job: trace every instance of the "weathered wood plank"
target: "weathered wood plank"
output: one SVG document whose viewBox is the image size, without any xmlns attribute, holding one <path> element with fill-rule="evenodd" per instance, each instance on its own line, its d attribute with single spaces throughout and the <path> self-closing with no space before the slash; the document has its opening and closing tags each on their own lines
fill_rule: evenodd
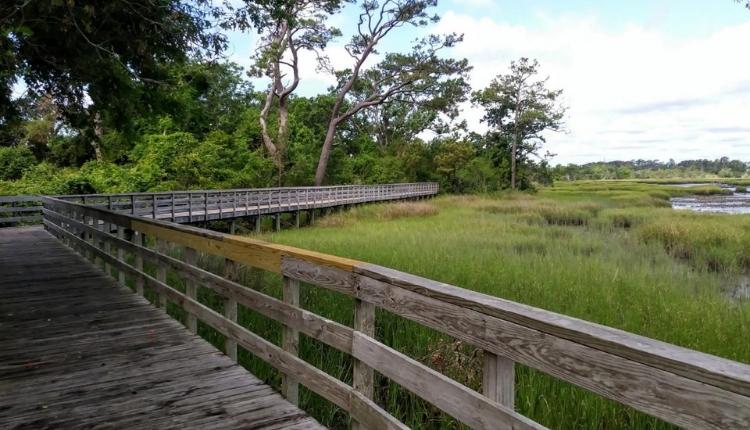
<svg viewBox="0 0 750 430">
<path fill-rule="evenodd" d="M 0 224 L 4 223 L 8 223 L 8 224 L 12 223 L 31 222 L 37 222 L 42 220 L 42 215 L 33 215 L 31 216 L 26 216 L 4 217 L 0 217 Z"/>
<path fill-rule="evenodd" d="M 237 321 L 238 309 L 238 305 L 236 299 L 231 296 L 227 296 L 224 301 L 224 316 L 231 321 Z M 238 279 L 238 265 L 233 261 L 225 258 L 224 267 L 224 278 L 234 281 Z M 227 338 L 225 342 L 225 352 L 233 361 L 237 361 L 237 344 L 233 339 Z"/>
<path fill-rule="evenodd" d="M 299 281 L 284 276 L 283 281 L 283 301 L 291 306 L 296 307 L 300 307 L 300 292 Z M 299 356 L 299 331 L 292 327 L 284 325 L 282 329 L 282 348 L 293 356 Z M 282 374 L 282 393 L 285 398 L 293 404 L 297 405 L 299 402 L 299 390 L 297 381 L 293 375 Z"/>
<path fill-rule="evenodd" d="M 484 351 L 483 360 L 483 379 L 482 390 L 484 395 L 490 399 L 503 405 L 510 409 L 514 409 L 515 393 L 515 363 L 511 360 L 497 355 L 490 352 Z"/>
<path fill-rule="evenodd" d="M 616 355 L 743 395 L 750 396 L 750 366 L 740 363 L 607 327 L 525 305 L 505 300 L 371 264 L 359 264 L 355 269 L 356 273 L 441 301 L 505 320 Z"/>
<path fill-rule="evenodd" d="M 134 268 L 105 253 L 92 245 L 81 240 L 54 224 L 47 222 L 48 227 L 57 234 L 78 241 L 101 259 L 109 261 L 113 265 L 143 279 L 145 284 L 160 294 L 164 294 L 170 300 L 215 329 L 222 334 L 235 340 L 238 344 L 284 373 L 293 374 L 307 387 L 345 410 L 349 410 L 349 395 L 351 387 L 304 361 L 296 357 L 232 321 L 227 320 L 224 316 L 173 289 L 166 284 L 144 273 L 136 272 Z"/>
<path fill-rule="evenodd" d="M 375 306 L 369 303 L 355 298 L 353 326 L 355 333 L 361 333 L 370 337 L 374 337 L 375 325 Z M 353 363 L 353 389 L 358 392 L 367 399 L 373 399 L 374 393 L 374 372 L 372 368 L 364 362 L 355 357 Z M 361 428 L 369 428 L 364 423 L 360 423 L 355 420 L 352 424 L 354 430 Z M 354 355 L 354 343 L 352 349 Z"/>
<path fill-rule="evenodd" d="M 2 239 L 15 238 L 13 249 L 0 244 L 0 259 L 4 271 L 15 273 L 31 268 L 26 250 L 33 250 L 36 261 L 42 262 L 48 277 L 33 284 L 34 298 L 40 305 L 36 314 L 27 312 L 28 319 L 17 319 L 28 307 L 24 301 L 0 300 L 0 325 L 14 329 L 0 331 L 0 427 L 19 428 L 149 428 L 172 429 L 297 428 L 320 429 L 320 425 L 201 339 L 191 334 L 179 324 L 69 250 L 43 229 L 4 229 Z M 114 250 L 110 253 L 62 228 L 76 229 L 68 223 L 57 225 L 48 220 L 47 228 L 73 245 L 87 249 L 119 271 L 134 276 L 134 271 Z M 114 244 L 123 240 L 119 234 L 106 241 L 104 232 L 89 226 L 99 234 L 91 240 Z M 24 290 L 18 283 L 1 283 L 0 293 Z M 76 293 L 67 297 L 61 294 L 73 280 L 77 282 Z M 115 302 L 123 303 L 116 311 L 107 305 Z M 17 237 L 14 231 L 24 231 Z"/>
<path fill-rule="evenodd" d="M 662 419 L 687 428 L 739 429 L 750 425 L 750 398 L 614 355 L 498 318 L 362 276 L 357 289 L 358 298 L 467 342 L 485 350 L 531 367 Z"/>
<path fill-rule="evenodd" d="M 345 326 L 251 289 L 194 266 L 189 265 L 175 258 L 154 252 L 153 250 L 111 237 L 104 239 L 113 241 L 114 245 L 122 247 L 128 252 L 135 254 L 137 263 L 139 257 L 141 262 L 144 258 L 166 265 L 197 284 L 212 289 L 221 295 L 233 297 L 238 303 L 286 325 L 300 331 L 313 338 L 319 340 L 347 353 L 351 351 L 351 337 L 352 329 Z M 102 233 L 88 226 L 71 221 L 74 225 L 79 226 L 95 235 Z M 56 218 L 62 216 L 53 212 L 49 211 L 49 218 Z M 142 283 L 142 279 L 137 276 L 136 281 Z"/>
<path fill-rule="evenodd" d="M 406 356 L 355 330 L 353 344 L 353 356 L 405 388 L 425 399 L 450 415 L 476 429 L 543 429 L 544 427 L 500 404 L 495 402 Z"/>
<path fill-rule="evenodd" d="M 281 267 L 281 273 L 285 276 L 304 282 L 335 291 L 354 297 L 355 278 L 351 271 L 325 266 L 293 257 L 286 256 L 282 258 Z"/>
<path fill-rule="evenodd" d="M 192 277 L 185 277 L 185 281 L 186 295 L 192 299 L 197 300 L 197 284 Z M 194 248 L 184 248 L 184 257 L 186 265 L 196 266 L 197 262 L 197 252 Z M 186 321 L 188 329 L 195 334 L 197 333 L 197 318 L 192 314 L 188 314 Z"/>
<path fill-rule="evenodd" d="M 389 414 L 368 398 L 356 391 L 352 391 L 350 399 L 351 407 L 351 414 L 358 424 L 365 428 L 380 430 L 407 430 L 410 428 L 405 425 Z"/>
</svg>

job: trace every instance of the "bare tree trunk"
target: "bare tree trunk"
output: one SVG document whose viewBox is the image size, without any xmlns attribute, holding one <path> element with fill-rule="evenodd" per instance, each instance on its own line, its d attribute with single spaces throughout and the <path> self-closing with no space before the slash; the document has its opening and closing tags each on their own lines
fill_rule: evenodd
<svg viewBox="0 0 750 430">
<path fill-rule="evenodd" d="M 262 110 L 259 117 L 259 122 L 261 126 L 261 132 L 263 141 L 266 148 L 271 156 L 275 158 L 276 153 L 277 149 L 269 133 L 268 128 L 267 121 L 269 113 L 273 103 L 274 93 L 274 88 L 270 88 L 268 93 Z"/>
<path fill-rule="evenodd" d="M 95 139 L 91 143 L 93 149 L 95 153 L 96 160 L 100 162 L 103 161 L 103 154 L 101 146 L 101 142 L 104 134 L 103 128 L 101 122 L 100 114 L 97 112 L 94 116 L 94 131 Z"/>
<path fill-rule="evenodd" d="M 511 154 L 511 190 L 516 190 L 516 168 L 517 146 L 517 141 L 515 137 L 512 143 Z"/>
<path fill-rule="evenodd" d="M 337 124 L 337 122 L 332 120 L 329 124 L 327 133 L 322 148 L 318 166 L 316 171 L 315 182 L 315 186 L 321 186 L 325 178 L 327 166 L 331 149 L 335 135 Z"/>
<path fill-rule="evenodd" d="M 278 185 L 281 186 L 283 181 L 284 165 L 284 159 L 288 144 L 288 108 L 287 97 L 285 96 L 279 99 L 278 126 L 277 143 L 276 147 L 277 151 L 274 161 L 278 170 Z"/>
</svg>

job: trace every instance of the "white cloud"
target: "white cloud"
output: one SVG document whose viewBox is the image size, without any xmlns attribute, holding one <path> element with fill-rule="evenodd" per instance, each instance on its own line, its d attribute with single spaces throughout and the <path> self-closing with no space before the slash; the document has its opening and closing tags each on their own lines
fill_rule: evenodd
<svg viewBox="0 0 750 430">
<path fill-rule="evenodd" d="M 702 38 L 675 38 L 664 32 L 633 25 L 617 31 L 609 30 L 592 18 L 570 18 L 548 19 L 537 29 L 454 12 L 446 12 L 434 32 L 456 32 L 465 34 L 465 42 L 454 50 L 454 55 L 468 58 L 473 65 L 472 86 L 480 89 L 499 73 L 505 73 L 511 60 L 524 56 L 540 60 L 543 73 L 550 75 L 550 85 L 565 90 L 565 103 L 569 106 L 568 133 L 550 135 L 548 149 L 560 155 L 554 161 L 564 163 L 619 159 L 646 158 L 675 159 L 728 156 L 750 160 L 750 119 L 747 114 L 750 103 L 750 57 L 745 43 L 750 39 L 750 23 L 728 27 Z M 464 113 L 470 124 L 480 130 L 481 112 L 467 106 Z"/>
</svg>

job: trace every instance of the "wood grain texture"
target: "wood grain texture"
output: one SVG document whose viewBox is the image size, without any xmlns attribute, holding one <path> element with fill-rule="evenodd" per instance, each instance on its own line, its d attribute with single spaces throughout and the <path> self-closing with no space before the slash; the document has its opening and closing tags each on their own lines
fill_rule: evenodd
<svg viewBox="0 0 750 430">
<path fill-rule="evenodd" d="M 282 330 L 282 349 L 295 356 L 299 356 L 299 331 L 293 327 L 283 325 Z M 283 301 L 291 306 L 296 307 L 300 307 L 300 296 L 299 281 L 284 276 L 283 281 Z M 282 395 L 293 404 L 297 405 L 299 402 L 299 392 L 298 383 L 293 375 L 282 374 Z"/>
<path fill-rule="evenodd" d="M 355 331 L 353 343 L 353 356 L 375 369 L 380 373 L 454 417 L 475 429 L 540 429 L 544 427 L 483 396 L 478 393 L 361 333 Z"/>
<path fill-rule="evenodd" d="M 120 241 L 116 238 L 110 237 L 104 239 L 112 241 L 114 245 L 123 247 L 126 251 L 134 254 L 142 261 L 146 259 L 155 263 L 164 264 L 174 271 L 178 272 L 193 283 L 213 290 L 225 297 L 231 296 L 240 304 L 256 311 L 263 315 L 302 332 L 311 337 L 347 353 L 351 353 L 352 328 L 348 327 L 289 304 L 194 266 L 169 256 L 158 253 L 148 248 L 125 241 Z M 97 235 L 102 233 L 90 227 L 71 220 L 73 225 Z M 60 214 L 49 211 L 48 216 L 52 219 L 60 218 Z M 135 278 L 143 282 L 142 277 Z"/>
<path fill-rule="evenodd" d="M 285 276 L 307 283 L 345 294 L 350 296 L 354 296 L 355 282 L 355 276 L 349 271 L 333 267 L 326 266 L 292 257 L 286 256 L 282 258 L 281 267 L 281 273 Z"/>
<path fill-rule="evenodd" d="M 740 429 L 750 427 L 750 398 L 658 369 L 514 323 L 363 276 L 359 279 L 358 297 L 394 313 L 448 334 L 485 350 L 531 367 L 667 421 L 687 428 L 702 429 Z"/>
<path fill-rule="evenodd" d="M 197 284 L 192 277 L 185 277 L 185 283 L 186 295 L 192 299 L 197 300 Z M 197 251 L 192 248 L 186 247 L 183 251 L 184 260 L 187 265 L 196 266 L 197 262 Z M 188 330 L 197 335 L 197 318 L 192 314 L 187 314 L 186 323 Z"/>
<path fill-rule="evenodd" d="M 353 362 L 353 389 L 367 399 L 373 399 L 374 395 L 374 371 L 368 364 L 356 358 L 355 356 Z M 355 298 L 353 325 L 355 333 L 361 333 L 370 337 L 374 337 L 375 325 L 375 306 L 369 303 Z M 355 420 L 352 424 L 353 430 L 366 429 L 375 429 Z M 354 354 L 354 344 L 352 348 Z"/>
<path fill-rule="evenodd" d="M 355 268 L 355 272 L 422 295 L 522 325 L 551 335 L 578 343 L 692 379 L 750 397 L 750 366 L 745 364 L 702 353 L 593 323 L 475 292 L 375 265 L 362 263 Z"/>
<path fill-rule="evenodd" d="M 497 355 L 490 352 L 484 351 L 483 358 L 483 376 L 482 391 L 484 395 L 490 399 L 503 405 L 510 409 L 514 409 L 515 393 L 515 363 L 511 360 Z"/>
<path fill-rule="evenodd" d="M 192 335 L 179 324 L 109 277 L 39 227 L 2 230 L 0 237 L 0 326 L 0 427 L 24 429 L 139 428 L 177 429 L 323 429 L 318 423 L 199 337 Z M 83 246 L 83 240 L 71 234 L 65 238 Z M 109 262 L 115 267 L 125 263 L 114 257 Z M 34 268 L 45 268 L 41 274 Z"/>
<path fill-rule="evenodd" d="M 237 321 L 238 311 L 238 305 L 235 298 L 231 296 L 227 296 L 224 301 L 224 316 L 231 321 Z M 225 259 L 224 266 L 224 278 L 234 281 L 238 279 L 238 272 L 239 268 L 235 262 L 231 260 Z M 232 360 L 237 361 L 237 343 L 232 339 L 226 339 L 225 344 L 225 352 Z"/>
<path fill-rule="evenodd" d="M 232 338 L 240 345 L 264 361 L 273 366 L 282 372 L 294 374 L 305 386 L 345 410 L 349 410 L 349 398 L 351 387 L 299 358 L 293 356 L 277 346 L 232 321 L 227 320 L 223 315 L 190 298 L 153 277 L 147 274 L 136 271 L 133 267 L 121 262 L 90 244 L 82 242 L 82 246 L 87 247 L 96 255 L 117 267 L 143 279 L 146 286 L 161 294 L 165 295 L 171 301 L 216 330 L 223 335 Z M 52 232 L 60 237 L 66 237 L 75 241 L 79 239 L 52 223 L 44 221 Z"/>
<path fill-rule="evenodd" d="M 160 261 L 156 262 L 156 279 L 162 283 L 166 283 L 167 275 L 167 266 Z M 156 252 L 160 254 L 165 255 L 169 246 L 167 241 L 161 238 L 157 237 L 155 245 Z M 159 293 L 159 302 L 158 306 L 167 311 L 168 299 L 165 294 Z"/>
<path fill-rule="evenodd" d="M 352 391 L 350 397 L 351 409 L 350 413 L 353 418 L 360 426 L 368 429 L 383 430 L 407 430 L 410 428 L 405 425 L 389 414 L 370 399 L 364 396 L 363 394 L 356 391 Z"/>
</svg>

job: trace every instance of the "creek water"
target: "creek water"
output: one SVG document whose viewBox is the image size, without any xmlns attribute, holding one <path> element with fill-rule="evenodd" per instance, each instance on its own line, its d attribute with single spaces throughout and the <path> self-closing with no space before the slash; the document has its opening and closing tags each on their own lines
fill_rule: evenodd
<svg viewBox="0 0 750 430">
<path fill-rule="evenodd" d="M 670 199 L 673 209 L 680 210 L 690 210 L 700 212 L 705 212 L 735 214 L 750 214 L 750 193 L 738 193 L 733 186 L 718 183 L 714 184 L 700 184 L 686 183 L 671 185 L 674 186 L 687 187 L 709 185 L 716 185 L 726 189 L 730 189 L 734 193 L 725 195 L 697 196 L 677 197 Z"/>
</svg>

